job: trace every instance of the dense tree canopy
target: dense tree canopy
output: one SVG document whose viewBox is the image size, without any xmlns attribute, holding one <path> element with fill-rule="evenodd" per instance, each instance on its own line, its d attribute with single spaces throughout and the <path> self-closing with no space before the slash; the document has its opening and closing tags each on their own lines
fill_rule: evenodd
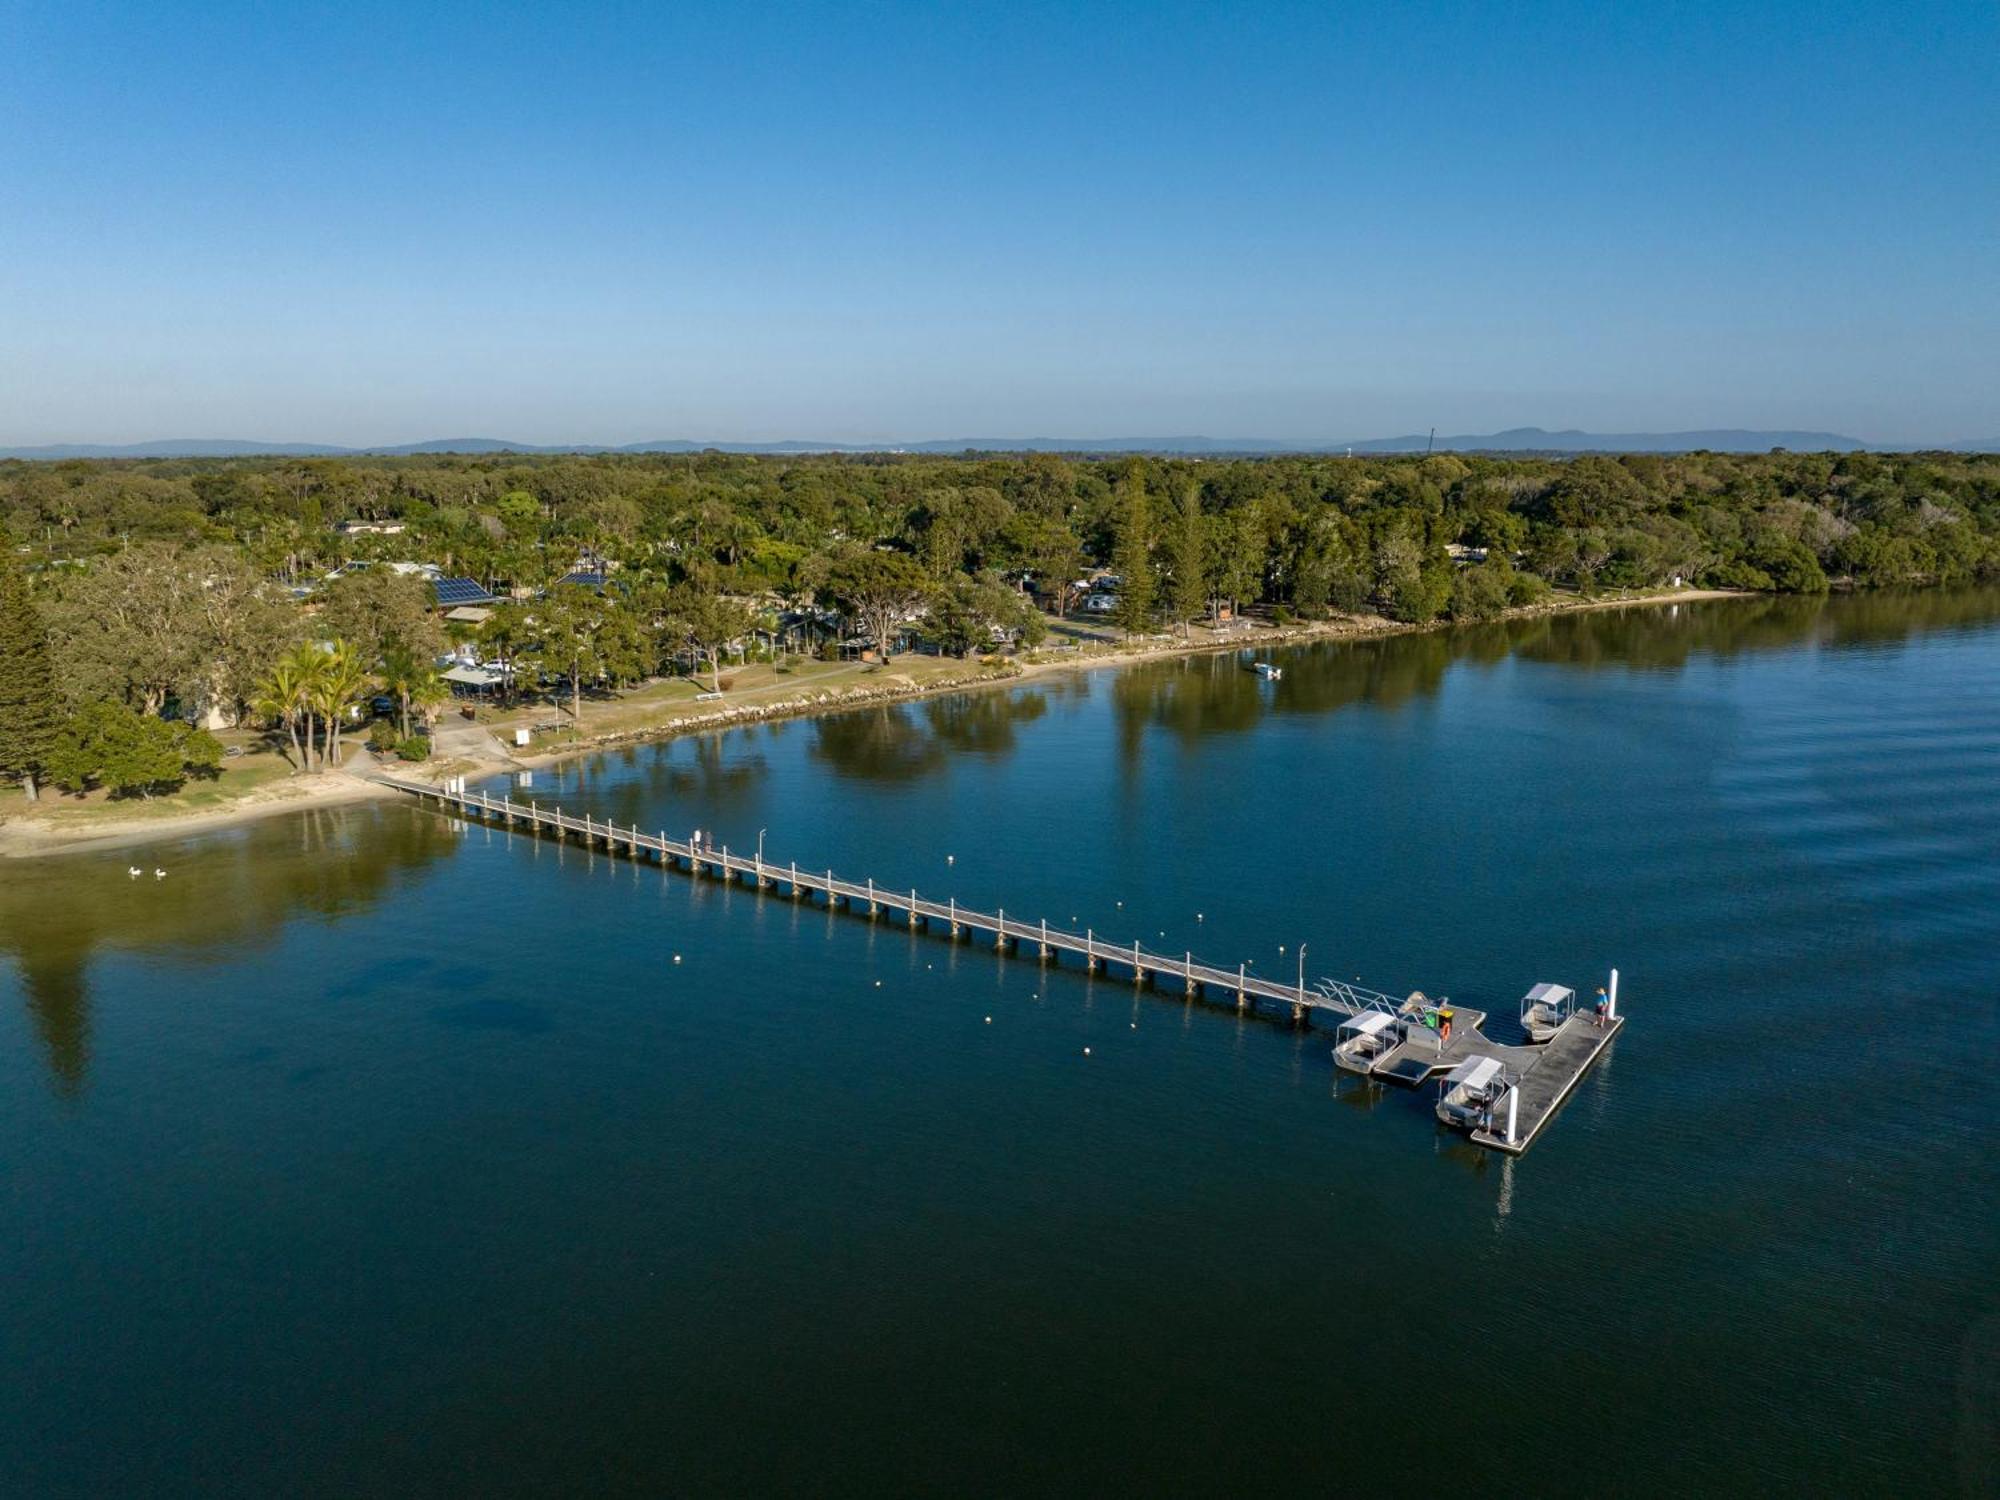
<svg viewBox="0 0 2000 1500">
<path fill-rule="evenodd" d="M 1114 619 L 1134 632 L 1242 608 L 1286 609 L 1308 618 L 1369 608 L 1403 621 L 1487 617 L 1556 588 L 1584 591 L 1686 582 L 1782 592 L 1952 582 L 2000 572 L 2000 455 L 1793 453 L 1758 455 L 1483 457 L 1074 458 L 1055 455 L 519 455 L 0 462 L 0 523 L 14 538 L 0 594 L 0 775 L 23 780 L 52 746 L 47 692 L 60 692 L 56 720 L 106 701 L 149 716 L 259 713 L 283 725 L 306 760 L 334 750 L 347 705 L 372 682 L 396 701 L 405 732 L 441 691 L 432 668 L 449 637 L 422 579 L 386 564 L 424 562 L 473 577 L 510 602 L 489 622 L 448 627 L 488 657 L 563 684 L 573 709 L 590 686 L 700 669 L 719 685 L 722 653 L 774 635 L 782 611 L 833 611 L 843 632 L 888 654 L 913 624 L 945 650 L 968 651 L 1016 629 L 1033 636 L 1043 609 L 1066 614 L 1098 572 L 1120 577 Z M 554 586 L 579 569 L 599 584 Z"/>
</svg>

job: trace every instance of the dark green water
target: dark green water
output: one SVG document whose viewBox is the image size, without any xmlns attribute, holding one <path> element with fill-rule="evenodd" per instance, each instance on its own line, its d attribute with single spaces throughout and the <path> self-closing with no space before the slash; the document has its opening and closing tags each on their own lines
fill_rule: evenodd
<svg viewBox="0 0 2000 1500">
<path fill-rule="evenodd" d="M 1335 1085 L 1326 1037 L 615 861 L 394 807 L 315 815 L 140 853 L 170 878 L 128 882 L 124 853 L 0 868 L 0 1481 L 5 1493 L 1196 1492 L 1269 1488 L 1990 1493 L 1995 1482 L 2000 1051 L 2000 595 L 1705 604 L 1289 653 L 1278 684 L 1208 659 L 633 750 L 538 778 L 546 801 L 769 852 L 1289 976 L 1305 939 L 1311 968 L 1509 1013 L 1536 979 L 1592 988 L 1617 963 L 1631 1025 L 1529 1155 L 1507 1163 L 1438 1132 L 1423 1095 Z"/>
</svg>

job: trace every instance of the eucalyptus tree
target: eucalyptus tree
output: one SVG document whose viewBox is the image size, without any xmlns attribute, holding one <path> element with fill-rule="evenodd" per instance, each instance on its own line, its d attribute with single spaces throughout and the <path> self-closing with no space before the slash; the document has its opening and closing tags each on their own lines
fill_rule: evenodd
<svg viewBox="0 0 2000 1500">
<path fill-rule="evenodd" d="M 834 558 L 826 568 L 822 590 L 832 605 L 862 627 L 876 646 L 882 660 L 887 661 L 899 626 L 922 607 L 930 589 L 922 568 L 904 553 L 851 547 Z"/>
</svg>

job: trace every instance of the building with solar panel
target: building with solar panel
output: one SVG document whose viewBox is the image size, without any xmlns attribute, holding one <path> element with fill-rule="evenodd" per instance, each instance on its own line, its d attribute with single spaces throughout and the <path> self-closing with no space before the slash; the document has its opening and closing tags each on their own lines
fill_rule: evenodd
<svg viewBox="0 0 2000 1500">
<path fill-rule="evenodd" d="M 446 610 L 469 606 L 480 607 L 493 605 L 500 601 L 484 585 L 469 577 L 441 577 L 431 580 L 437 606 Z"/>
</svg>

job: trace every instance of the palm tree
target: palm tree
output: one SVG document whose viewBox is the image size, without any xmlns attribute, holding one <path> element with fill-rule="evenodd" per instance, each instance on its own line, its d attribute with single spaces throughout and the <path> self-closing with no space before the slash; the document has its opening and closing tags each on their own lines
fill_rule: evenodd
<svg viewBox="0 0 2000 1500">
<path fill-rule="evenodd" d="M 321 665 L 312 695 L 312 704 L 324 721 L 326 728 L 326 757 L 337 770 L 340 764 L 340 736 L 347 712 L 372 680 L 353 647 L 342 641 L 335 641 L 321 654 Z"/>
<path fill-rule="evenodd" d="M 259 686 L 253 707 L 260 715 L 281 720 L 288 734 L 295 766 L 305 770 L 312 770 L 312 741 L 309 719 L 319 652 L 309 647 L 300 647 L 276 662 Z M 302 744 L 300 732 L 300 719 L 308 719 L 306 735 Z"/>
<path fill-rule="evenodd" d="M 442 701 L 449 693 L 436 667 L 428 660 L 404 648 L 395 648 L 385 655 L 381 677 L 384 689 L 398 699 L 400 737 L 407 740 L 411 734 L 411 713 L 413 708 L 425 709 Z"/>
<path fill-rule="evenodd" d="M 301 770 L 306 766 L 306 757 L 298 745 L 298 710 L 306 695 L 290 656 L 280 656 L 256 690 L 256 701 L 249 705 L 265 718 L 275 718 L 284 724 L 284 733 L 292 745 L 292 764 Z"/>
</svg>

